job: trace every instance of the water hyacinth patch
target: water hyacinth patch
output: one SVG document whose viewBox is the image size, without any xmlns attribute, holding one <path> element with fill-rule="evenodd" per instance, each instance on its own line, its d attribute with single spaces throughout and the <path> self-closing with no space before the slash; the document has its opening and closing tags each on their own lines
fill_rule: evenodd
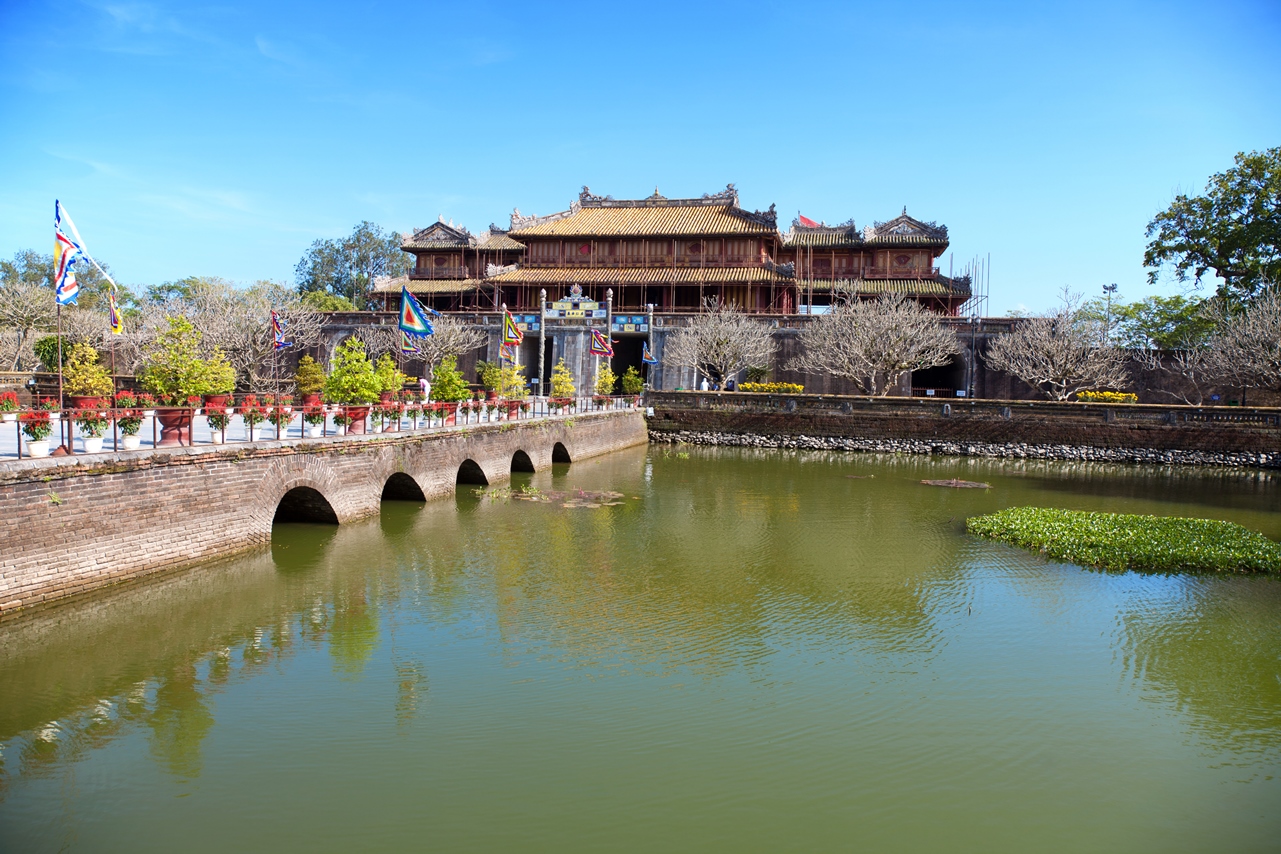
<svg viewBox="0 0 1281 854">
<path fill-rule="evenodd" d="M 966 520 L 968 533 L 1043 553 L 1058 560 L 1109 570 L 1139 570 L 1159 572 L 1215 572 L 1236 573 L 1281 572 L 1281 545 L 1258 533 L 1232 523 L 1215 520 L 1087 512 L 1048 508 L 1020 507 Z"/>
</svg>

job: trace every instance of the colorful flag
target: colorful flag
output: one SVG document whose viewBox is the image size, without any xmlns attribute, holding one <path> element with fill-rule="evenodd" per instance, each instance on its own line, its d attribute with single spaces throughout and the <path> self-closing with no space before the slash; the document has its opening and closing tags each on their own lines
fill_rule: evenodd
<svg viewBox="0 0 1281 854">
<path fill-rule="evenodd" d="M 108 291 L 109 315 L 109 321 L 112 334 L 121 334 L 123 331 L 123 319 L 119 310 L 114 291 Z"/>
<path fill-rule="evenodd" d="M 657 364 L 658 360 L 653 355 L 650 350 L 647 342 L 643 343 L 642 361 L 647 364 Z"/>
<path fill-rule="evenodd" d="M 99 272 L 108 283 L 113 293 L 119 289 L 116 283 L 88 252 L 76 227 L 59 200 L 55 200 L 55 284 L 57 301 L 60 305 L 75 304 L 79 289 L 72 267 L 80 257 L 86 258 Z"/>
<path fill-rule="evenodd" d="M 405 355 L 419 355 L 421 351 L 417 343 L 417 338 L 411 336 L 402 329 L 400 332 L 401 338 L 401 352 Z"/>
<path fill-rule="evenodd" d="M 55 297 L 58 305 L 76 304 L 79 290 L 74 271 L 74 266 L 82 253 L 80 245 L 65 233 L 63 225 L 64 213 L 60 202 L 55 200 Z"/>
<path fill-rule="evenodd" d="M 517 324 L 510 312 L 505 311 L 503 325 L 503 343 L 509 345 L 519 345 L 523 339 L 523 333 Z"/>
<path fill-rule="evenodd" d="M 274 348 L 278 350 L 292 345 L 292 342 L 288 342 L 284 340 L 285 337 L 284 328 L 286 324 L 279 316 L 277 312 L 273 309 L 271 312 L 271 325 L 274 338 Z"/>
<path fill-rule="evenodd" d="M 592 355 L 611 357 L 615 354 L 609 338 L 598 330 L 593 329 L 591 332 L 592 339 L 589 351 Z"/>
<path fill-rule="evenodd" d="M 816 228 L 820 226 L 820 223 L 806 217 L 798 212 L 797 223 L 803 227 L 812 228 Z"/>
<path fill-rule="evenodd" d="M 425 309 L 406 287 L 402 287 L 402 297 L 399 327 L 405 334 L 421 337 L 434 334 L 434 330 L 428 318 L 428 313 L 439 316 L 436 312 Z"/>
<path fill-rule="evenodd" d="M 504 343 L 499 350 L 500 359 L 514 365 L 516 361 L 516 345 Z"/>
</svg>

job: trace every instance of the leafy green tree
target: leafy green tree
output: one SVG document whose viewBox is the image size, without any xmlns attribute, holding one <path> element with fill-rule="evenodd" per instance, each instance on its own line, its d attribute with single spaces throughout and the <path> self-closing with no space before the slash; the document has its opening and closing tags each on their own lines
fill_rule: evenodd
<svg viewBox="0 0 1281 854">
<path fill-rule="evenodd" d="M 323 291 L 308 291 L 302 294 L 302 302 L 314 310 L 326 312 L 351 311 L 357 310 L 355 305 L 345 297 Z"/>
<path fill-rule="evenodd" d="M 51 300 L 54 287 L 55 268 L 52 254 L 42 254 L 32 249 L 27 249 L 16 253 L 10 261 L 0 261 L 0 282 L 14 286 L 21 284 L 34 285 L 48 290 Z M 77 304 L 81 309 L 106 311 L 108 293 L 110 285 L 97 269 L 86 261 L 82 261 L 75 266 L 76 278 L 80 288 Z M 117 295 L 117 301 L 123 310 L 137 302 L 129 288 L 120 286 Z M 103 268 L 110 271 L 109 265 L 99 261 Z"/>
<path fill-rule="evenodd" d="M 316 240 L 295 267 L 295 280 L 300 293 L 319 291 L 338 295 L 361 307 L 366 305 L 376 277 L 404 275 L 408 269 L 408 257 L 401 249 L 401 236 L 395 232 L 387 233 L 378 225 L 362 220 L 348 237 L 331 240 Z"/>
<path fill-rule="evenodd" d="M 142 379 L 144 387 L 167 405 L 181 405 L 190 395 L 224 394 L 233 391 L 235 382 L 235 370 L 220 351 L 216 350 L 208 359 L 200 357 L 203 334 L 186 317 L 169 315 L 166 328 L 157 335 L 148 348 Z"/>
<path fill-rule="evenodd" d="M 621 377 L 620 386 L 624 395 L 636 395 L 641 393 L 644 388 L 644 381 L 635 366 L 629 366 Z"/>
<path fill-rule="evenodd" d="M 1215 328 L 1213 300 L 1191 299 L 1178 295 L 1170 297 L 1150 296 L 1138 302 L 1114 305 L 1112 310 L 1118 326 L 1120 346 L 1132 349 L 1178 350 L 1202 344 L 1207 341 Z"/>
<path fill-rule="evenodd" d="M 1211 177 L 1203 196 L 1177 195 L 1168 209 L 1158 213 L 1148 225 L 1145 236 L 1152 238 L 1144 253 L 1144 264 L 1149 269 L 1148 282 L 1155 283 L 1162 267 L 1172 263 L 1175 276 L 1181 283 L 1191 277 L 1196 284 L 1211 270 L 1225 282 L 1220 288 L 1220 297 L 1250 299 L 1266 282 L 1281 283 L 1281 145 L 1261 152 L 1237 153 L 1234 167 Z"/>
<path fill-rule="evenodd" d="M 374 370 L 378 380 L 381 392 L 396 392 L 402 389 L 406 380 L 406 375 L 399 371 L 390 354 L 383 354 L 376 362 Z"/>
<path fill-rule="evenodd" d="M 599 366 L 596 374 L 594 386 L 596 395 L 612 395 L 613 393 L 617 378 L 610 365 L 606 363 Z"/>
</svg>

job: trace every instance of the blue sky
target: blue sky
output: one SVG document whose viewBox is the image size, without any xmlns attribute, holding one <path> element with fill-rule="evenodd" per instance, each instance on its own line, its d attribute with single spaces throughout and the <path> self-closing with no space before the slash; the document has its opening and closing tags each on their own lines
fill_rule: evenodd
<svg viewBox="0 0 1281 854">
<path fill-rule="evenodd" d="M 444 216 L 477 231 L 510 215 L 565 209 L 583 184 L 617 197 L 701 195 L 734 181 L 746 208 L 777 206 L 784 225 L 798 212 L 831 223 L 853 217 L 859 226 L 907 212 L 949 226 L 956 265 L 992 253 L 992 313 L 1048 307 L 1063 284 L 1092 295 L 1110 281 L 1128 298 L 1180 291 L 1172 282 L 1150 290 L 1141 265 L 1145 225 L 1179 190 L 1196 192 L 1239 151 L 1281 145 L 1281 2 L 1203 3 L 521 3 L 270 3 L 30 2 L 0 1 L 0 257 L 28 247 L 50 252 L 53 199 L 66 204 L 90 249 L 126 283 L 142 285 L 193 275 L 292 281 L 293 267 L 314 238 L 342 236 L 363 218 L 402 232 Z"/>
</svg>

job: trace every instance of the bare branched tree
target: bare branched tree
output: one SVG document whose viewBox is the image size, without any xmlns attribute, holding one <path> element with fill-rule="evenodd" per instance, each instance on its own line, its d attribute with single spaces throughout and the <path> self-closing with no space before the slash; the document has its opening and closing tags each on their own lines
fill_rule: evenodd
<svg viewBox="0 0 1281 854">
<path fill-rule="evenodd" d="M 1227 317 L 1211 340 L 1207 360 L 1213 372 L 1232 384 L 1246 388 L 1273 389 L 1281 388 L 1281 288 L 1267 283 L 1259 295 L 1239 313 Z"/>
<path fill-rule="evenodd" d="M 804 351 L 789 362 L 788 369 L 815 374 L 827 374 L 856 381 L 866 394 L 887 395 L 905 373 L 946 364 L 961 348 L 954 332 L 943 326 L 937 314 L 900 295 L 885 295 L 875 300 L 861 301 L 855 296 L 847 294 L 833 304 L 829 312 L 814 319 L 799 335 Z"/>
<path fill-rule="evenodd" d="M 775 348 L 770 328 L 767 324 L 751 319 L 733 304 L 721 303 L 714 299 L 707 299 L 704 305 L 704 310 L 690 325 L 674 333 L 666 340 L 663 359 L 666 364 L 681 367 L 693 367 L 717 382 L 724 381 L 751 365 L 766 365 L 771 362 Z"/>
<path fill-rule="evenodd" d="M 488 336 L 481 329 L 450 317 L 443 316 L 432 320 L 434 334 L 418 340 L 420 357 L 427 363 L 429 375 L 443 359 L 449 356 L 461 356 L 479 347 L 488 340 Z"/>
<path fill-rule="evenodd" d="M 1120 389 L 1129 381 L 1126 356 L 1119 348 L 1100 346 L 1097 331 L 1090 323 L 1081 322 L 1078 298 L 1064 290 L 1062 307 L 1053 313 L 1024 319 L 1008 334 L 997 337 L 988 346 L 986 360 L 989 366 L 1012 374 L 1053 399 L 1066 400 L 1080 389 Z"/>
<path fill-rule="evenodd" d="M 1152 349 L 1137 350 L 1132 353 L 1133 360 L 1142 370 L 1158 379 L 1158 383 L 1149 390 L 1167 396 L 1184 404 L 1197 406 L 1202 405 L 1207 390 L 1220 377 L 1210 359 L 1210 348 L 1203 344 L 1193 344 L 1182 349 L 1166 353 Z"/>
<path fill-rule="evenodd" d="M 273 379 L 285 379 L 291 351 L 317 345 L 321 339 L 322 315 L 308 306 L 294 290 L 276 282 L 260 281 L 248 288 L 240 289 L 221 279 L 200 279 L 180 307 L 203 333 L 203 346 L 221 350 L 236 370 L 238 383 L 249 389 L 265 389 Z M 271 325 L 271 312 L 274 308 L 283 322 L 287 348 L 277 349 Z"/>
<path fill-rule="evenodd" d="M 15 276 L 0 280 L 0 328 L 12 331 L 11 337 L 4 348 L 4 358 L 9 370 L 16 370 L 21 366 L 33 367 L 35 362 L 34 354 L 31 349 L 37 334 L 55 328 L 55 307 L 53 291 L 39 282 L 24 280 Z"/>
<path fill-rule="evenodd" d="M 395 357 L 399 351 L 400 345 L 400 332 L 398 326 L 365 325 L 357 328 L 352 336 L 364 344 L 367 356 L 371 361 L 375 361 L 385 354 L 389 354 Z"/>
</svg>

